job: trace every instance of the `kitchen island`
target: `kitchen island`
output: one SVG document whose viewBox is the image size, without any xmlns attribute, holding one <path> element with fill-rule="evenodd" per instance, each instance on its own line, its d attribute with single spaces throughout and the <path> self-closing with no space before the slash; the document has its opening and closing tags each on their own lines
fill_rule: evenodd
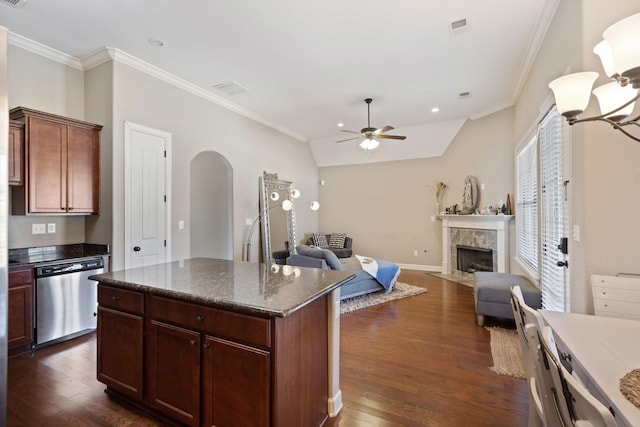
<svg viewBox="0 0 640 427">
<path fill-rule="evenodd" d="M 109 394 L 183 424 L 195 426 L 321 426 L 329 415 L 335 415 L 341 407 L 338 382 L 339 314 L 339 286 L 353 277 L 353 273 L 202 258 L 192 259 L 91 276 L 98 281 L 98 380 L 105 384 Z"/>
</svg>

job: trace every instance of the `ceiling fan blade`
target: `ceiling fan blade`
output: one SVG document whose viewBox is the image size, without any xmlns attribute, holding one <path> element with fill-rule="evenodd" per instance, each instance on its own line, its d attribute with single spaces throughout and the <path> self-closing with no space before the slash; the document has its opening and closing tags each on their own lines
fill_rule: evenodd
<svg viewBox="0 0 640 427">
<path fill-rule="evenodd" d="M 383 133 L 394 129 L 394 127 L 390 126 L 387 125 L 382 128 L 378 129 L 372 133 L 375 135 L 379 135 Z"/>
<path fill-rule="evenodd" d="M 361 132 L 357 132 L 348 130 L 341 130 L 341 132 L 345 132 L 355 134 L 359 134 L 357 135 L 361 134 Z"/>
<path fill-rule="evenodd" d="M 376 138 L 385 139 L 404 140 L 406 139 L 406 136 L 388 135 L 377 135 Z"/>
<path fill-rule="evenodd" d="M 336 141 L 334 142 L 339 143 L 349 141 L 356 140 L 360 138 L 358 137 L 353 137 L 355 138 L 350 138 L 342 140 Z"/>
</svg>

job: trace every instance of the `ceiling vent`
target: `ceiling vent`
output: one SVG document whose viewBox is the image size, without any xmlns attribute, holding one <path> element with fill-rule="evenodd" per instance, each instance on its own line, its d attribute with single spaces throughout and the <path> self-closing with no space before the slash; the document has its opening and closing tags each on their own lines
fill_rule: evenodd
<svg viewBox="0 0 640 427">
<path fill-rule="evenodd" d="M 471 92 L 467 91 L 465 92 L 463 92 L 459 93 L 459 97 L 460 99 L 469 98 L 471 96 Z"/>
<path fill-rule="evenodd" d="M 468 29 L 468 24 L 466 18 L 461 19 L 457 20 L 451 22 L 449 28 L 450 32 L 452 36 L 459 35 L 466 32 Z"/>
<path fill-rule="evenodd" d="M 22 8 L 25 4 L 27 0 L 0 0 L 0 3 L 3 3 L 11 6 L 15 8 Z"/>
<path fill-rule="evenodd" d="M 213 89 L 222 93 L 233 96 L 236 95 L 247 92 L 247 89 L 235 82 L 231 81 L 219 84 L 213 86 Z"/>
</svg>

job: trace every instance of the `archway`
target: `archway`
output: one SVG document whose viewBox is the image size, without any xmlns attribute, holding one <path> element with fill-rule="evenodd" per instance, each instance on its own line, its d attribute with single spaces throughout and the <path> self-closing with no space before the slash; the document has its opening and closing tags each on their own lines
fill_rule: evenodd
<svg viewBox="0 0 640 427">
<path fill-rule="evenodd" d="M 190 257 L 209 257 L 233 260 L 233 236 L 232 169 L 228 161 L 222 156 L 214 152 L 202 152 L 195 156 L 190 165 Z"/>
</svg>

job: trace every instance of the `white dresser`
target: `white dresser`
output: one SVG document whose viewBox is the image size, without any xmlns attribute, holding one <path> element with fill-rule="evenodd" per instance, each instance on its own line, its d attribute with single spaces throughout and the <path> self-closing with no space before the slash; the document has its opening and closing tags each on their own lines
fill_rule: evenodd
<svg viewBox="0 0 640 427">
<path fill-rule="evenodd" d="M 640 320 L 640 277 L 605 276 L 599 275 L 593 275 L 591 279 L 593 292 L 595 315 L 600 316 Z"/>
</svg>

